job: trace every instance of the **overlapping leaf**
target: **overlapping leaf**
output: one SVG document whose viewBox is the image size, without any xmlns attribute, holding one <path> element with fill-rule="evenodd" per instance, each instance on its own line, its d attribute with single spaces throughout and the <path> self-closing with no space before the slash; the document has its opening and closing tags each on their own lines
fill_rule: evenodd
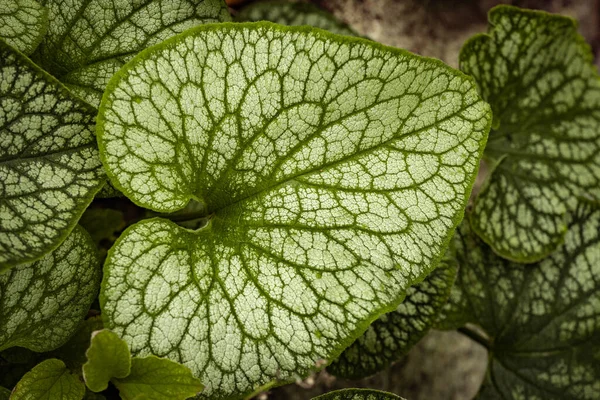
<svg viewBox="0 0 600 400">
<path fill-rule="evenodd" d="M 37 53 L 43 67 L 55 75 L 78 95 L 91 104 L 97 106 L 108 81 L 123 64 L 144 48 L 160 42 L 167 38 L 199 24 L 212 22 L 229 21 L 231 17 L 223 0 L 110 0 L 44 0 L 49 10 L 49 29 Z"/>
<path fill-rule="evenodd" d="M 40 69 L 21 53 L 13 49 L 0 39 L 0 271 L 17 264 L 38 259 L 58 246 L 74 227 L 84 210 L 104 183 L 106 178 L 99 159 L 94 131 L 96 110 L 75 97 L 55 79 Z"/>
<path fill-rule="evenodd" d="M 340 21 L 330 14 L 310 3 L 295 2 L 276 0 L 274 1 L 261 1 L 252 3 L 242 9 L 236 16 L 236 21 L 248 21 L 252 22 L 261 21 L 269 21 L 284 25 L 293 26 L 307 25 L 327 30 L 333 33 L 342 35 L 357 36 L 356 32 L 346 24 Z"/>
<path fill-rule="evenodd" d="M 384 369 L 407 353 L 409 349 L 422 338 L 436 321 L 439 313 L 449 297 L 457 272 L 457 261 L 449 251 L 437 268 L 421 283 L 408 289 L 406 297 L 394 312 L 383 315 L 370 326 L 365 333 L 343 352 L 341 356 L 327 368 L 330 373 L 337 376 L 354 379 L 365 377 Z"/>
<path fill-rule="evenodd" d="M 452 298 L 464 299 L 447 312 L 453 321 L 462 320 L 479 324 L 489 337 L 487 345 L 491 354 L 487 378 L 480 394 L 481 399 L 596 399 L 600 390 L 600 209 L 582 204 L 576 211 L 563 244 L 549 257 L 538 263 L 526 267 L 500 258 L 470 231 L 467 224 L 463 224 L 456 240 L 460 267 L 456 289 L 461 294 Z"/>
<path fill-rule="evenodd" d="M 0 37 L 13 47 L 25 54 L 31 54 L 41 41 L 47 29 L 48 10 L 35 0 L 3 0 L 0 9 Z"/>
<path fill-rule="evenodd" d="M 38 261 L 20 265 L 0 275 L 0 350 L 15 346 L 21 346 L 38 352 L 52 350 L 63 344 L 76 330 L 97 293 L 100 282 L 100 272 L 99 259 L 90 237 L 82 228 L 76 227 L 59 248 Z"/>
<path fill-rule="evenodd" d="M 374 390 L 366 389 L 345 389 L 341 390 L 335 391 L 313 398 L 313 400 L 401 400 L 402 398 L 398 396 L 391 393 Z"/>
<path fill-rule="evenodd" d="M 52 400 L 56 399 L 67 400 L 81 400 L 85 393 L 85 387 L 78 377 L 68 370 L 62 361 L 55 359 L 50 359 L 44 361 L 36 366 L 22 378 L 14 389 L 10 399 L 13 400 Z"/>
<path fill-rule="evenodd" d="M 131 371 L 131 357 L 127 344 L 123 341 L 114 333 L 108 330 L 102 330 L 98 332 L 94 332 L 89 347 L 86 352 L 87 361 L 83 366 L 83 373 L 86 384 L 89 389 L 95 392 L 99 392 L 107 389 L 109 381 L 113 378 L 124 378 L 128 376 Z"/>
<path fill-rule="evenodd" d="M 502 256 L 521 262 L 537 261 L 552 252 L 561 242 L 565 233 L 567 211 L 574 209 L 578 197 L 600 199 L 600 80 L 589 47 L 578 33 L 574 21 L 569 18 L 504 6 L 492 10 L 489 15 L 491 30 L 489 35 L 479 35 L 468 41 L 461 53 L 460 62 L 461 69 L 475 78 L 484 99 L 491 104 L 494 115 L 494 125 L 485 151 L 495 167 L 488 183 L 477 198 L 471 220 L 473 229 Z"/>
<path fill-rule="evenodd" d="M 106 325 L 126 340 L 135 355 L 152 354 L 182 362 L 201 378 L 207 394 L 216 398 L 245 395 L 307 374 L 326 360 L 333 359 L 382 313 L 395 310 L 406 289 L 431 271 L 442 255 L 467 202 L 490 121 L 489 107 L 478 97 L 470 79 L 441 63 L 363 40 L 264 23 L 212 25 L 191 30 L 140 54 L 112 80 L 99 111 L 98 136 L 103 160 L 116 187 L 138 204 L 164 213 L 184 208 L 191 198 L 203 205 L 208 225 L 193 231 L 161 218 L 142 221 L 126 230 L 109 253 L 100 303 Z"/>
</svg>

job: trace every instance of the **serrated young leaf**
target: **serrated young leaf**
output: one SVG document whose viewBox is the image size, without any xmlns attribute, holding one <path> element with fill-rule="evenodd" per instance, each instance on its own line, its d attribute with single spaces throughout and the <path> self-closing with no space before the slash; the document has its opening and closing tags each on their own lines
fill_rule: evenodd
<svg viewBox="0 0 600 400">
<path fill-rule="evenodd" d="M 119 390 L 119 394 L 123 400 L 133 400 L 142 398 L 148 400 L 161 400 L 165 399 L 182 400 L 195 396 L 204 388 L 199 379 L 193 376 L 189 368 L 170 360 L 153 356 L 148 356 L 143 358 L 133 358 L 131 365 L 131 373 L 125 378 L 112 380 L 115 385 Z"/>
<path fill-rule="evenodd" d="M 244 7 L 235 17 L 236 21 L 246 22 L 268 21 L 284 25 L 293 26 L 297 26 L 306 25 L 324 29 L 336 34 L 352 36 L 359 36 L 355 31 L 346 24 L 339 20 L 329 13 L 310 3 L 304 3 L 276 0 L 272 1 L 261 1 L 252 3 Z"/>
<path fill-rule="evenodd" d="M 0 175 L 1 179 L 0 188 L 0 272 L 15 265 L 36 260 L 58 247 L 76 225 L 78 219 L 106 180 L 99 157 L 94 132 L 96 110 L 74 96 L 58 81 L 38 67 L 21 53 L 15 50 L 0 39 Z"/>
<path fill-rule="evenodd" d="M 85 393 L 85 387 L 78 377 L 69 371 L 61 360 L 54 359 L 50 359 L 42 362 L 36 366 L 22 378 L 13 390 L 9 400 L 81 400 Z"/>
<path fill-rule="evenodd" d="M 382 313 L 395 310 L 406 289 L 429 273 L 441 258 L 468 198 L 490 122 L 489 110 L 467 77 L 439 62 L 357 38 L 344 37 L 306 28 L 290 28 L 263 22 L 201 26 L 141 53 L 112 79 L 100 109 L 97 131 L 103 159 L 115 186 L 136 203 L 163 213 L 182 209 L 192 198 L 203 204 L 209 223 L 200 230 L 188 230 L 162 218 L 144 220 L 127 229 L 108 253 L 100 303 L 106 326 L 127 340 L 134 355 L 157 354 L 183 363 L 207 385 L 206 396 L 238 398 L 303 376 L 337 356 Z"/>
<path fill-rule="evenodd" d="M 520 262 L 535 262 L 548 255 L 562 242 L 566 227 L 566 213 L 573 210 L 579 197 L 600 199 L 600 80 L 589 47 L 577 32 L 575 22 L 569 18 L 506 6 L 499 6 L 489 13 L 491 29 L 488 35 L 478 35 L 467 42 L 460 54 L 460 68 L 475 78 L 484 99 L 491 104 L 494 115 L 494 122 L 485 153 L 496 165 L 488 183 L 478 195 L 471 218 L 472 227 L 499 255 Z"/>
<path fill-rule="evenodd" d="M 38 261 L 20 265 L 0 275 L 0 350 L 15 346 L 20 346 L 39 352 L 52 350 L 65 343 L 76 330 L 97 294 L 101 278 L 100 261 L 92 240 L 84 229 L 77 226 L 57 249 Z"/>
<path fill-rule="evenodd" d="M 394 394 L 377 390 L 365 389 L 342 389 L 312 398 L 312 400 L 402 400 L 402 398 Z"/>
<path fill-rule="evenodd" d="M 115 333 L 105 329 L 93 333 L 90 346 L 86 352 L 87 361 L 83 366 L 83 376 L 87 387 L 94 392 L 100 392 L 107 389 L 109 381 L 113 378 L 124 378 L 129 375 L 131 367 L 131 357 L 127 343 L 118 337 Z"/>
<path fill-rule="evenodd" d="M 49 10 L 49 29 L 37 52 L 42 66 L 56 76 L 78 95 L 94 106 L 99 104 L 105 88 L 110 79 L 124 64 L 140 51 L 199 24 L 232 20 L 224 0 L 114 0 L 107 2 L 103 0 L 44 0 Z"/>
<path fill-rule="evenodd" d="M 563 244 L 548 258 L 526 267 L 501 258 L 471 232 L 467 223 L 463 224 L 456 239 L 460 269 L 455 288 L 466 301 L 454 305 L 453 314 L 462 316 L 463 320 L 479 324 L 489 338 L 479 338 L 490 350 L 488 376 L 479 397 L 483 399 L 497 398 L 502 399 L 596 399 L 600 390 L 600 251 L 600 209 L 583 203 L 576 211 Z"/>
<path fill-rule="evenodd" d="M 370 325 L 365 333 L 343 352 L 340 357 L 327 367 L 328 372 L 336 376 L 352 379 L 358 379 L 369 376 L 388 367 L 392 363 L 407 353 L 429 330 L 436 321 L 439 313 L 449 297 L 457 272 L 457 261 L 450 250 L 436 269 L 426 277 L 424 281 L 408 289 L 405 298 L 395 311 L 384 315 Z"/>
<path fill-rule="evenodd" d="M 34 51 L 41 41 L 46 32 L 48 25 L 48 14 L 47 9 L 35 0 L 3 0 L 0 6 L 0 38 L 4 39 L 8 44 L 25 54 L 29 55 Z"/>
</svg>

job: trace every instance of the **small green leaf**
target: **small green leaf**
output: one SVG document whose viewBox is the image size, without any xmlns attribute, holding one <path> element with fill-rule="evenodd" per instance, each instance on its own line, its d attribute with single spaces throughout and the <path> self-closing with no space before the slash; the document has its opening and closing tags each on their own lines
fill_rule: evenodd
<svg viewBox="0 0 600 400">
<path fill-rule="evenodd" d="M 462 315 L 462 320 L 480 324 L 488 337 L 480 339 L 490 350 L 488 376 L 480 395 L 481 399 L 580 399 L 597 399 L 600 392 L 600 273 L 600 209 L 583 203 L 576 211 L 563 244 L 552 255 L 538 263 L 525 267 L 499 257 L 469 230 L 468 224 L 463 224 L 456 239 L 460 269 L 455 290 L 462 292 L 458 298 L 466 299 L 455 305 L 449 312 L 454 320 L 460 319 L 455 315 Z"/>
<path fill-rule="evenodd" d="M 48 10 L 38 2 L 34 0 L 2 0 L 2 4 L 0 8 L 0 38 L 4 39 L 8 44 L 25 54 L 29 55 L 34 51 L 41 41 L 46 32 L 48 25 Z"/>
<path fill-rule="evenodd" d="M 124 378 L 129 375 L 131 367 L 131 357 L 127 343 L 122 340 L 114 333 L 108 330 L 101 330 L 92 334 L 90 346 L 86 353 L 87 361 L 83 366 L 83 374 L 85 382 L 88 388 L 95 392 L 100 392 L 107 389 L 110 378 Z"/>
<path fill-rule="evenodd" d="M 486 149 L 486 156 L 493 161 L 495 168 L 488 182 L 476 200 L 471 220 L 474 231 L 501 256 L 520 262 L 535 262 L 548 255 L 562 242 L 566 227 L 566 213 L 575 208 L 579 196 L 600 200 L 600 81 L 589 46 L 577 32 L 576 23 L 568 18 L 535 11 L 526 11 L 507 6 L 499 6 L 489 13 L 491 29 L 489 35 L 477 35 L 466 43 L 460 54 L 460 68 L 475 78 L 484 99 L 491 104 L 494 115 L 494 123 Z"/>
<path fill-rule="evenodd" d="M 121 397 L 124 400 L 144 399 L 149 400 L 178 399 L 183 400 L 196 395 L 204 388 L 199 379 L 195 378 L 187 367 L 167 359 L 160 358 L 152 356 L 141 358 L 132 358 L 131 371 L 130 375 L 123 379 L 113 379 L 113 382 L 118 389 Z"/>
<path fill-rule="evenodd" d="M 364 334 L 342 353 L 340 357 L 327 367 L 328 371 L 336 376 L 352 379 L 357 379 L 369 376 L 388 367 L 390 363 L 395 361 L 404 355 L 426 334 L 437 319 L 439 313 L 448 300 L 457 272 L 456 258 L 449 251 L 436 269 L 419 284 L 408 289 L 404 300 L 395 311 L 382 316 L 371 325 Z"/>
<path fill-rule="evenodd" d="M 424 278 L 436 266 L 463 214 L 490 124 L 489 107 L 478 97 L 471 79 L 439 62 L 357 38 L 262 22 L 219 24 L 197 27 L 141 53 L 112 79 L 100 108 L 97 132 L 103 160 L 114 185 L 137 204 L 165 213 L 182 209 L 193 199 L 202 205 L 208 224 L 197 230 L 187 229 L 162 218 L 147 219 L 127 228 L 108 253 L 101 297 L 102 314 L 106 325 L 129 343 L 133 355 L 158 355 L 183 363 L 206 385 L 206 396 L 238 398 L 304 376 L 337 356 L 381 314 L 395 310 L 408 287 Z"/>
<path fill-rule="evenodd" d="M 22 378 L 13 390 L 10 400 L 81 400 L 85 393 L 85 387 L 78 377 L 70 372 L 62 361 L 55 359 L 50 359 L 42 362 L 36 366 Z"/>
<path fill-rule="evenodd" d="M 81 374 L 82 373 L 81 369 L 83 365 L 87 360 L 86 356 L 86 352 L 90 345 L 92 332 L 103 329 L 103 325 L 100 316 L 96 316 L 87 319 L 81 322 L 77 331 L 64 345 L 48 354 L 53 358 L 57 358 L 65 362 L 68 368 Z"/>
<path fill-rule="evenodd" d="M 312 398 L 312 400 L 401 400 L 402 398 L 394 394 L 386 392 L 376 390 L 366 389 L 342 389 Z"/>
<path fill-rule="evenodd" d="M 49 13 L 50 26 L 47 33 L 37 52 L 42 66 L 56 76 L 78 95 L 91 104 L 97 106 L 109 80 L 124 64 L 140 51 L 199 24 L 232 20 L 224 0 L 115 0 L 107 2 L 103 0 L 45 0 Z"/>
<path fill-rule="evenodd" d="M 0 387 L 0 400 L 9 400 L 11 394 L 11 390 L 3 387 Z"/>
<path fill-rule="evenodd" d="M 339 20 L 329 13 L 310 3 L 293 2 L 277 0 L 272 1 L 261 1 L 252 3 L 242 9 L 236 16 L 236 21 L 244 22 L 269 21 L 284 25 L 293 26 L 307 25 L 323 29 L 339 35 L 357 36 L 359 35 L 346 24 Z"/>
<path fill-rule="evenodd" d="M 36 260 L 58 247 L 76 225 L 78 219 L 106 180 L 99 158 L 94 131 L 96 110 L 75 97 L 60 83 L 33 63 L 21 53 L 13 49 L 0 39 L 0 175 L 2 179 L 0 186 L 0 272 L 17 264 Z"/>
<path fill-rule="evenodd" d="M 85 230 L 78 226 L 71 233 L 60 247 L 37 262 L 19 265 L 0 275 L 0 350 L 15 346 L 20 346 L 39 352 L 53 350 L 67 341 L 74 333 L 87 312 L 97 293 L 100 282 L 100 262 L 94 244 Z"/>
</svg>

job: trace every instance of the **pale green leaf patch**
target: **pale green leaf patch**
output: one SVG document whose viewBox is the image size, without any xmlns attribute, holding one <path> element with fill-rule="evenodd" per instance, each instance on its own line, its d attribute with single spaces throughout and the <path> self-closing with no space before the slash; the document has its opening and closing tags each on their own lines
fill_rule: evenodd
<svg viewBox="0 0 600 400">
<path fill-rule="evenodd" d="M 106 178 L 99 158 L 94 130 L 96 110 L 74 96 L 54 78 L 39 68 L 25 56 L 0 40 L 0 271 L 21 263 L 35 261 L 56 248 L 76 225 L 79 218 L 103 184 Z"/>
<path fill-rule="evenodd" d="M 0 7 L 0 38 L 4 39 L 8 44 L 25 54 L 29 55 L 34 51 L 41 41 L 46 32 L 48 25 L 48 10 L 36 0 L 2 0 Z"/>
<path fill-rule="evenodd" d="M 343 352 L 340 357 L 327 367 L 328 372 L 336 376 L 352 379 L 358 379 L 372 375 L 388 367 L 392 362 L 396 361 L 406 354 L 429 330 L 436 321 L 440 312 L 449 298 L 457 273 L 457 263 L 452 251 L 448 251 L 436 269 L 426 277 L 424 281 L 408 289 L 405 298 L 395 311 L 381 316 L 378 320 L 372 323 L 365 333 Z"/>
<path fill-rule="evenodd" d="M 44 0 L 49 10 L 49 29 L 37 52 L 42 66 L 56 76 L 78 95 L 94 106 L 98 105 L 108 81 L 124 64 L 140 51 L 199 24 L 232 20 L 224 0 L 112 0 L 108 2 L 101 0 Z"/>
<path fill-rule="evenodd" d="M 342 389 L 321 395 L 313 398 L 312 400 L 402 400 L 402 398 L 394 394 L 386 392 L 376 390 L 366 389 Z"/>
<path fill-rule="evenodd" d="M 68 370 L 62 361 L 55 359 L 50 359 L 42 362 L 36 366 L 22 378 L 13 390 L 9 400 L 81 400 L 85 393 L 85 387 L 78 377 Z"/>
<path fill-rule="evenodd" d="M 491 104 L 494 115 L 494 124 L 485 153 L 495 166 L 489 181 L 476 200 L 471 220 L 473 230 L 501 256 L 520 262 L 535 262 L 548 255 L 562 242 L 566 229 L 566 213 L 574 209 L 578 198 L 600 199 L 600 81 L 589 46 L 577 32 L 575 22 L 569 18 L 506 6 L 499 6 L 490 12 L 489 17 L 491 29 L 488 35 L 478 35 L 467 42 L 461 51 L 460 66 L 463 71 L 475 78 L 483 98 Z"/>
<path fill-rule="evenodd" d="M 487 377 L 479 397 L 483 399 L 596 399 L 600 390 L 600 259 L 600 209 L 583 203 L 577 208 L 562 245 L 548 258 L 526 267 L 504 259 L 498 256 L 463 224 L 456 238 L 460 269 L 455 290 L 461 293 L 451 299 L 463 299 L 445 311 L 452 321 L 461 320 L 477 324 L 485 331 L 486 336 L 474 335 L 491 351 Z"/>
<path fill-rule="evenodd" d="M 0 350 L 15 346 L 20 346 L 39 352 L 52 350 L 63 344 L 74 334 L 96 296 L 100 283 L 100 261 L 93 243 L 86 231 L 80 227 L 76 227 L 59 248 L 38 261 L 20 265 L 0 275 Z"/>
<path fill-rule="evenodd" d="M 466 205 L 491 119 L 488 106 L 478 96 L 471 79 L 439 62 L 357 38 L 345 37 L 306 27 L 285 27 L 264 22 L 200 26 L 141 53 L 112 78 L 100 108 L 97 131 L 102 158 L 114 185 L 136 203 L 164 214 L 184 208 L 192 198 L 203 206 L 207 225 L 192 231 L 162 218 L 146 219 L 128 228 L 108 253 L 100 302 L 105 325 L 127 341 L 134 356 L 156 355 L 184 363 L 206 386 L 205 395 L 217 398 L 241 397 L 304 376 L 335 358 L 381 314 L 395 310 L 408 287 L 424 278 L 440 260 Z"/>
<path fill-rule="evenodd" d="M 142 357 L 144 358 L 133 357 L 131 364 L 131 373 L 125 379 L 113 379 L 112 381 L 119 390 L 120 395 L 123 400 L 133 400 L 142 398 L 148 400 L 161 400 L 165 399 L 182 400 L 195 396 L 202 391 L 203 387 L 199 379 L 194 377 L 189 368 L 170 360 L 153 356 Z"/>
<path fill-rule="evenodd" d="M 352 36 L 359 36 L 352 28 L 329 13 L 310 3 L 284 1 L 280 0 L 274 0 L 272 1 L 260 1 L 251 3 L 243 8 L 235 17 L 235 21 L 246 22 L 268 21 L 284 25 L 293 26 L 298 26 L 307 25 L 326 30 L 336 34 Z"/>
<path fill-rule="evenodd" d="M 131 357 L 127 343 L 122 340 L 114 333 L 109 330 L 102 330 L 93 333 L 90 345 L 86 352 L 87 361 L 83 366 L 83 376 L 87 387 L 94 392 L 100 392 L 106 389 L 111 378 L 124 378 L 129 375 L 131 368 Z"/>
</svg>

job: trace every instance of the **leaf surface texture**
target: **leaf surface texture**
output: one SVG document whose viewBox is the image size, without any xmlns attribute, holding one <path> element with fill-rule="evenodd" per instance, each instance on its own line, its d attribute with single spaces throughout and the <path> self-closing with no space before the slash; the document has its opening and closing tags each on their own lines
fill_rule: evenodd
<svg viewBox="0 0 600 400">
<path fill-rule="evenodd" d="M 40 69 L 21 53 L 13 49 L 0 39 L 0 178 L 0 262 L 0 271 L 17 264 L 38 259 L 58 246 L 75 226 L 80 216 L 104 183 L 106 178 L 100 162 L 94 131 L 96 110 L 74 96 L 55 79 Z"/>
<path fill-rule="evenodd" d="M 491 28 L 489 35 L 479 35 L 468 41 L 460 53 L 460 69 L 474 77 L 485 100 L 491 104 L 494 115 L 494 123 L 486 149 L 486 156 L 492 160 L 495 167 L 489 181 L 476 200 L 471 220 L 473 229 L 502 256 L 521 262 L 535 262 L 549 254 L 562 242 L 566 228 L 566 212 L 574 210 L 579 196 L 600 200 L 600 80 L 589 47 L 577 32 L 575 21 L 568 18 L 534 11 L 525 11 L 514 7 L 500 6 L 492 10 L 489 16 Z"/>
<path fill-rule="evenodd" d="M 0 38 L 4 39 L 7 43 L 25 54 L 31 54 L 41 41 L 47 29 L 48 10 L 35 0 L 3 0 L 0 10 Z"/>
<path fill-rule="evenodd" d="M 498 256 L 463 224 L 456 240 L 460 268 L 455 290 L 461 294 L 451 298 L 463 300 L 453 304 L 448 313 L 452 320 L 460 319 L 480 325 L 488 336 L 491 355 L 488 370 L 488 375 L 479 397 L 483 399 L 597 399 L 600 388 L 600 209 L 583 203 L 575 211 L 563 244 L 549 257 L 538 263 L 526 266 L 508 261 Z"/>
<path fill-rule="evenodd" d="M 67 341 L 75 332 L 97 294 L 100 282 L 100 263 L 94 244 L 87 233 L 78 225 L 58 248 L 38 261 L 19 265 L 0 275 L 0 350 L 15 346 L 20 346 L 39 352 L 53 350 Z"/>
<path fill-rule="evenodd" d="M 22 378 L 14 389 L 10 399 L 15 400 L 81 400 L 85 393 L 85 387 L 78 377 L 69 371 L 61 360 L 54 359 L 50 359 L 42 362 L 36 366 Z"/>
<path fill-rule="evenodd" d="M 203 205 L 208 225 L 193 231 L 161 218 L 147 219 L 125 230 L 106 260 L 101 305 L 106 324 L 128 342 L 133 354 L 167 357 L 187 365 L 206 386 L 205 394 L 217 398 L 244 395 L 303 376 L 337 356 L 382 313 L 395 310 L 406 289 L 429 273 L 442 256 L 466 204 L 489 127 L 490 113 L 468 78 L 441 63 L 364 40 L 265 23 L 200 26 L 141 53 L 112 79 L 100 109 L 98 135 L 103 161 L 115 186 L 139 205 L 167 214 L 185 207 L 191 199 Z"/>
<path fill-rule="evenodd" d="M 405 298 L 395 311 L 383 315 L 377 320 L 371 324 L 365 333 L 343 352 L 341 356 L 326 369 L 335 376 L 353 379 L 358 379 L 372 375 L 384 369 L 404 355 L 425 335 L 436 321 L 441 310 L 448 300 L 457 274 L 457 261 L 449 251 L 436 269 L 426 277 L 424 281 L 408 289 Z"/>
<path fill-rule="evenodd" d="M 306 3 L 283 1 L 260 1 L 252 3 L 244 7 L 236 16 L 236 21 L 245 22 L 269 21 L 283 25 L 296 26 L 307 25 L 326 30 L 336 34 L 352 36 L 357 36 L 359 35 L 346 24 L 336 18 L 331 14 L 310 3 Z"/>
<path fill-rule="evenodd" d="M 46 0 L 45 4 L 49 10 L 49 30 L 37 52 L 43 67 L 55 75 L 77 94 L 91 104 L 97 106 L 108 82 L 112 76 L 127 61 L 140 51 L 199 24 L 224 21 L 229 21 L 231 17 L 223 0 Z"/>
</svg>

